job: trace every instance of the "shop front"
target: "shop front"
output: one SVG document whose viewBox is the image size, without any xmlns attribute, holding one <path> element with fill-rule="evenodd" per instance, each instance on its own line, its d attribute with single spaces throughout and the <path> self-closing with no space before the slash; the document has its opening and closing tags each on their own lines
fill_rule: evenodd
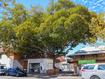
<svg viewBox="0 0 105 79">
<path fill-rule="evenodd" d="M 84 64 L 95 64 L 96 62 L 97 61 L 93 59 L 91 60 L 78 60 L 78 65 L 80 70 L 81 68 Z"/>
<path fill-rule="evenodd" d="M 74 64 L 74 68 L 76 75 L 78 73 L 83 65 L 88 64 L 102 63 L 105 63 L 105 51 L 103 50 L 104 51 L 100 50 L 102 51 L 93 51 L 85 53 L 80 53 L 82 52 L 78 53 L 77 53 L 73 56 L 69 56 L 73 59 L 68 61 L 70 64 Z"/>
<path fill-rule="evenodd" d="M 47 73 L 47 70 L 52 69 L 53 69 L 53 60 L 51 59 L 39 58 L 41 59 L 28 59 L 28 63 L 27 72 L 31 74 L 40 73 L 38 74 L 43 73 Z"/>
</svg>

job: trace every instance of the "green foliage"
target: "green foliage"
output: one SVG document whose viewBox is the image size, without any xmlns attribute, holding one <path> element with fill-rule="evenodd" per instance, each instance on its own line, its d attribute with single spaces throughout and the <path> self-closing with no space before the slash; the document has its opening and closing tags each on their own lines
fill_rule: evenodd
<svg viewBox="0 0 105 79">
<path fill-rule="evenodd" d="M 0 44 L 4 49 L 5 50 L 9 49 L 9 50 L 13 49 L 13 45 L 14 43 L 13 42 L 15 38 L 15 33 L 13 29 L 13 27 L 11 23 L 12 22 L 7 21 L 4 21 L 0 22 Z"/>
<path fill-rule="evenodd" d="M 81 40 L 83 41 L 82 39 L 84 39 L 84 35 L 88 32 L 88 29 L 89 27 L 88 27 L 88 24 L 84 18 L 77 14 L 73 14 L 68 18 L 68 20 L 65 22 L 66 28 L 67 29 L 67 32 L 70 32 L 69 36 L 70 35 L 70 39 L 72 39 L 72 40 L 76 40 L 80 42 Z M 80 41 L 79 41 L 80 40 Z"/>
<path fill-rule="evenodd" d="M 57 4 L 56 2 L 55 4 L 54 0 L 51 0 L 50 4 L 47 9 L 49 11 L 47 12 L 58 11 L 62 9 L 66 9 L 64 10 L 71 8 L 75 6 L 75 4 L 69 0 L 58 0 Z"/>
<path fill-rule="evenodd" d="M 102 33 L 100 33 L 100 30 L 103 28 L 104 24 L 103 19 L 101 19 L 102 16 L 99 17 L 95 14 L 91 12 L 89 12 L 87 8 L 83 6 L 79 5 L 76 5 L 72 2 L 68 0 L 57 0 L 59 1 L 55 3 L 54 8 L 52 5 L 54 4 L 48 6 L 48 12 L 46 12 L 41 8 L 36 6 L 31 8 L 32 9 L 26 10 L 25 8 L 22 4 L 18 4 L 14 3 L 12 9 L 10 6 L 8 10 L 11 12 L 9 18 L 5 19 L 3 18 L 0 22 L 0 41 L 4 46 L 8 45 L 8 47 L 16 52 L 18 52 L 22 54 L 39 53 L 40 52 L 47 53 L 52 52 L 58 54 L 64 53 L 62 54 L 64 54 L 73 47 L 75 47 L 78 43 L 91 42 L 95 42 L 99 35 L 101 38 L 100 34 L 104 34 L 104 29 Z M 53 15 L 48 13 L 52 11 L 54 11 Z M 66 52 L 65 49 L 68 49 Z M 5 15 L 4 17 L 6 17 Z"/>
<path fill-rule="evenodd" d="M 16 44 L 15 47 L 15 51 L 19 52 L 21 52 L 19 53 L 24 52 L 22 53 L 27 52 L 25 53 L 30 52 L 32 51 L 31 47 L 33 40 L 32 42 L 33 38 L 34 30 L 32 26 L 31 22 L 27 21 L 21 24 L 17 27 L 14 28 L 16 35 L 16 42 L 15 40 Z"/>
<path fill-rule="evenodd" d="M 79 14 L 83 17 L 85 17 L 83 18 L 89 22 L 90 22 L 91 18 L 90 13 L 86 7 L 79 5 L 78 4 L 75 8 L 71 8 L 68 10 L 70 14 L 78 13 Z"/>
<path fill-rule="evenodd" d="M 11 17 L 13 24 L 19 25 L 20 24 L 25 21 L 26 17 L 27 16 L 26 11 L 23 5 L 21 4 L 16 4 L 14 5 L 15 7 L 11 9 L 11 16 L 13 17 Z"/>
<path fill-rule="evenodd" d="M 4 41 L 5 42 L 9 42 L 12 38 L 13 40 L 14 35 L 12 34 L 14 34 L 13 29 L 10 22 L 8 21 L 2 21 L 0 24 L 0 30 L 1 42 Z"/>
<path fill-rule="evenodd" d="M 105 31 L 105 27 L 104 14 L 102 13 L 97 15 L 95 14 L 91 14 L 95 16 L 92 16 L 91 22 L 89 26 L 90 30 L 90 32 L 92 35 L 92 37 L 96 38 L 100 38 L 104 40 L 105 40 L 105 33 L 104 29 Z"/>
</svg>

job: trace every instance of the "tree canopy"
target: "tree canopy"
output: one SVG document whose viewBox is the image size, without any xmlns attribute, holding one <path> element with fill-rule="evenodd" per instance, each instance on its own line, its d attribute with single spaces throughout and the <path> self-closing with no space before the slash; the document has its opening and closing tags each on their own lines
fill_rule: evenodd
<svg viewBox="0 0 105 79">
<path fill-rule="evenodd" d="M 0 40 L 1 44 L 5 49 L 9 49 L 15 52 L 21 53 L 22 54 L 26 54 L 37 53 L 42 52 L 46 54 L 47 53 L 62 54 L 66 54 L 69 52 L 66 52 L 80 43 L 93 42 L 98 38 L 98 37 L 103 38 L 105 30 L 104 25 L 105 24 L 103 18 L 102 20 L 102 15 L 100 16 L 95 13 L 90 12 L 86 7 L 79 5 L 77 5 L 72 2 L 68 0 L 59 0 L 53 4 L 50 3 L 46 11 L 42 10 L 44 9 L 37 6 L 32 7 L 32 8 L 27 10 L 22 4 L 15 3 L 15 1 L 13 0 L 13 7 L 7 7 L 10 9 L 6 9 L 10 12 L 8 16 L 3 15 L 4 18 L 0 21 Z M 103 29 L 103 31 L 101 32 L 99 31 Z M 54 11 L 53 12 L 53 13 L 50 12 Z"/>
</svg>

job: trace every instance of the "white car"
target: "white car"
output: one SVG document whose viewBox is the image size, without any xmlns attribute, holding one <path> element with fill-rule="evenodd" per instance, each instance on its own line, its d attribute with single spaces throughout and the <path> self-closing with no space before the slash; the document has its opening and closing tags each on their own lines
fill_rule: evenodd
<svg viewBox="0 0 105 79">
<path fill-rule="evenodd" d="M 87 64 L 82 67 L 80 71 L 81 73 L 82 79 L 105 79 L 105 63 L 99 63 L 95 64 Z"/>
</svg>

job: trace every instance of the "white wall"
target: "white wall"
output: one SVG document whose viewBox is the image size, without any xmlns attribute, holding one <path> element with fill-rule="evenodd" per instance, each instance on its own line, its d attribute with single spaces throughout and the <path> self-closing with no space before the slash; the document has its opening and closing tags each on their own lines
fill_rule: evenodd
<svg viewBox="0 0 105 79">
<path fill-rule="evenodd" d="M 2 64 L 6 65 L 7 68 L 11 67 L 10 66 L 10 59 L 4 54 L 2 54 L 0 60 L 0 64 Z"/>
<path fill-rule="evenodd" d="M 45 72 L 49 69 L 53 69 L 53 60 L 51 59 L 46 59 L 42 58 L 44 59 L 29 59 L 28 62 L 28 66 L 27 69 L 29 74 L 30 65 L 29 67 L 30 63 L 40 63 L 40 65 L 42 68 L 43 69 L 39 71 L 42 73 L 47 73 Z"/>
<path fill-rule="evenodd" d="M 22 68 L 22 66 L 17 60 L 13 60 L 8 57 L 7 55 L 3 54 L 2 53 L 0 60 L 0 64 L 2 64 L 6 66 L 7 68 L 11 68 L 16 67 Z"/>
</svg>

